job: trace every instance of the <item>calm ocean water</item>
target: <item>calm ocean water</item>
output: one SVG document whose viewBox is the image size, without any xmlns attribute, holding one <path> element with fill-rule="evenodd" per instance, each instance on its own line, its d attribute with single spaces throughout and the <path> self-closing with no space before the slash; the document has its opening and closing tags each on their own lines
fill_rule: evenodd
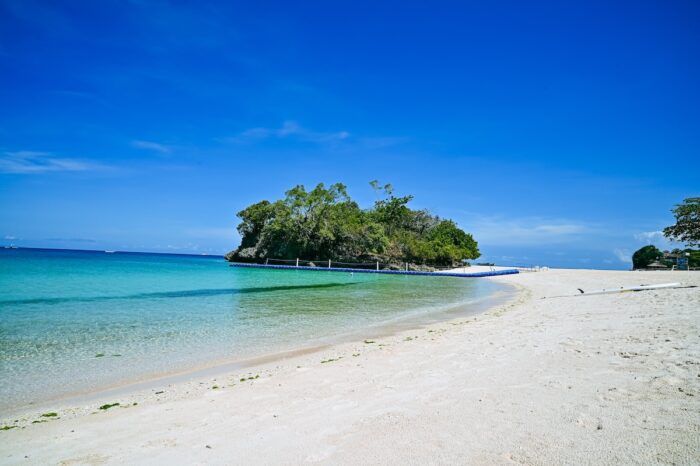
<svg viewBox="0 0 700 466">
<path fill-rule="evenodd" d="M 20 249 L 1 249 L 0 260 L 0 413 L 36 402 L 140 380 L 157 375 L 196 368 L 217 361 L 231 361 L 336 341 L 349 334 L 404 319 L 434 316 L 456 306 L 465 308 L 503 289 L 499 285 L 484 279 L 443 278 L 230 268 L 222 258 L 168 255 Z"/>
</svg>

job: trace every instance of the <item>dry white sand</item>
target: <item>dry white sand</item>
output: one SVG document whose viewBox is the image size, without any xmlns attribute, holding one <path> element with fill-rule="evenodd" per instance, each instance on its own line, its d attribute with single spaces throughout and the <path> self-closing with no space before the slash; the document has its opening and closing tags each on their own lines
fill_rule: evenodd
<svg viewBox="0 0 700 466">
<path fill-rule="evenodd" d="M 522 289 L 516 300 L 475 317 L 445 323 L 368 342 L 345 344 L 235 373 L 155 389 L 110 396 L 81 407 L 55 406 L 59 419 L 39 417 L 40 411 L 20 418 L 16 428 L 0 432 L 0 464 L 294 464 L 307 463 L 346 464 L 700 464 L 700 288 L 541 299 L 590 289 L 675 281 L 700 286 L 699 272 L 616 272 L 569 270 L 553 270 L 494 278 Z M 106 402 L 120 402 L 120 406 L 103 411 L 96 408 Z"/>
</svg>

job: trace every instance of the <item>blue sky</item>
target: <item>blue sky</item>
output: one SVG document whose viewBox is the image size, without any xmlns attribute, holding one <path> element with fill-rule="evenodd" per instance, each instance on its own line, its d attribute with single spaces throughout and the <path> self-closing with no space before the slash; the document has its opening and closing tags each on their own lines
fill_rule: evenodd
<svg viewBox="0 0 700 466">
<path fill-rule="evenodd" d="M 700 195 L 700 29 L 700 7 L 696 1 L 574 2 L 276 2 L 72 1 L 0 0 L 0 242 L 26 246 L 220 253 L 237 246 L 235 213 L 253 201 L 278 198 L 294 184 L 343 181 L 360 204 L 370 206 L 375 197 L 367 182 L 376 178 L 416 197 L 413 205 L 453 219 L 479 241 L 484 259 L 501 263 L 580 267 L 626 268 L 632 251 L 649 242 L 669 248 L 658 232 L 673 221 L 669 209 L 686 197 Z"/>
</svg>

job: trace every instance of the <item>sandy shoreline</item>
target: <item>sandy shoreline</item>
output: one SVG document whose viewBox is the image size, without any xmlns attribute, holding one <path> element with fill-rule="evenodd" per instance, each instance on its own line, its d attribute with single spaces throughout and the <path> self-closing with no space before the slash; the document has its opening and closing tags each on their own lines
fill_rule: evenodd
<svg viewBox="0 0 700 466">
<path fill-rule="evenodd" d="M 371 340 L 346 343 L 232 372 L 163 388 L 97 402 L 88 407 L 55 409 L 60 419 L 35 417 L 18 422 L 22 427 L 0 432 L 0 464 L 220 464 L 378 463 L 541 464 L 698 464 L 700 452 L 700 288 L 546 299 L 541 297 L 577 294 L 576 288 L 596 289 L 614 286 L 679 281 L 687 285 L 700 285 L 700 273 L 551 270 L 492 278 L 521 288 L 518 298 L 478 316 L 454 320 Z M 121 405 L 107 410 L 95 409 L 103 402 Z"/>
</svg>

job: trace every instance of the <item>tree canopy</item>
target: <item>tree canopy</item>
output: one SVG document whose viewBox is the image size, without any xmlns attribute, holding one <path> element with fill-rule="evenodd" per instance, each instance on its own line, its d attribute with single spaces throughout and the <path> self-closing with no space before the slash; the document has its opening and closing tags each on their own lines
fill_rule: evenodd
<svg viewBox="0 0 700 466">
<path fill-rule="evenodd" d="M 369 184 L 382 196 L 371 209 L 363 209 L 349 197 L 345 184 L 337 183 L 327 187 L 322 182 L 309 192 L 300 184 L 286 192 L 284 198 L 273 202 L 265 200 L 251 205 L 237 213 L 241 221 L 237 228 L 242 238 L 240 246 L 225 257 L 231 261 L 257 261 L 265 258 L 350 261 L 378 261 L 391 264 L 406 262 L 431 266 L 456 265 L 465 259 L 477 259 L 480 255 L 477 243 L 472 236 L 459 228 L 453 221 L 439 218 L 426 210 L 414 210 L 407 207 L 413 196 L 395 196 L 392 185 L 380 186 L 376 180 Z"/>
<path fill-rule="evenodd" d="M 677 205 L 672 211 L 676 219 L 676 223 L 674 225 L 667 227 L 663 230 L 664 235 L 670 239 L 687 244 L 690 246 L 696 246 L 700 245 L 700 197 L 685 198 L 682 204 Z"/>
<path fill-rule="evenodd" d="M 664 254 L 659 249 L 652 245 L 648 245 L 641 248 L 634 253 L 632 257 L 633 265 L 633 269 L 641 269 L 646 268 L 649 264 L 662 258 Z"/>
</svg>

